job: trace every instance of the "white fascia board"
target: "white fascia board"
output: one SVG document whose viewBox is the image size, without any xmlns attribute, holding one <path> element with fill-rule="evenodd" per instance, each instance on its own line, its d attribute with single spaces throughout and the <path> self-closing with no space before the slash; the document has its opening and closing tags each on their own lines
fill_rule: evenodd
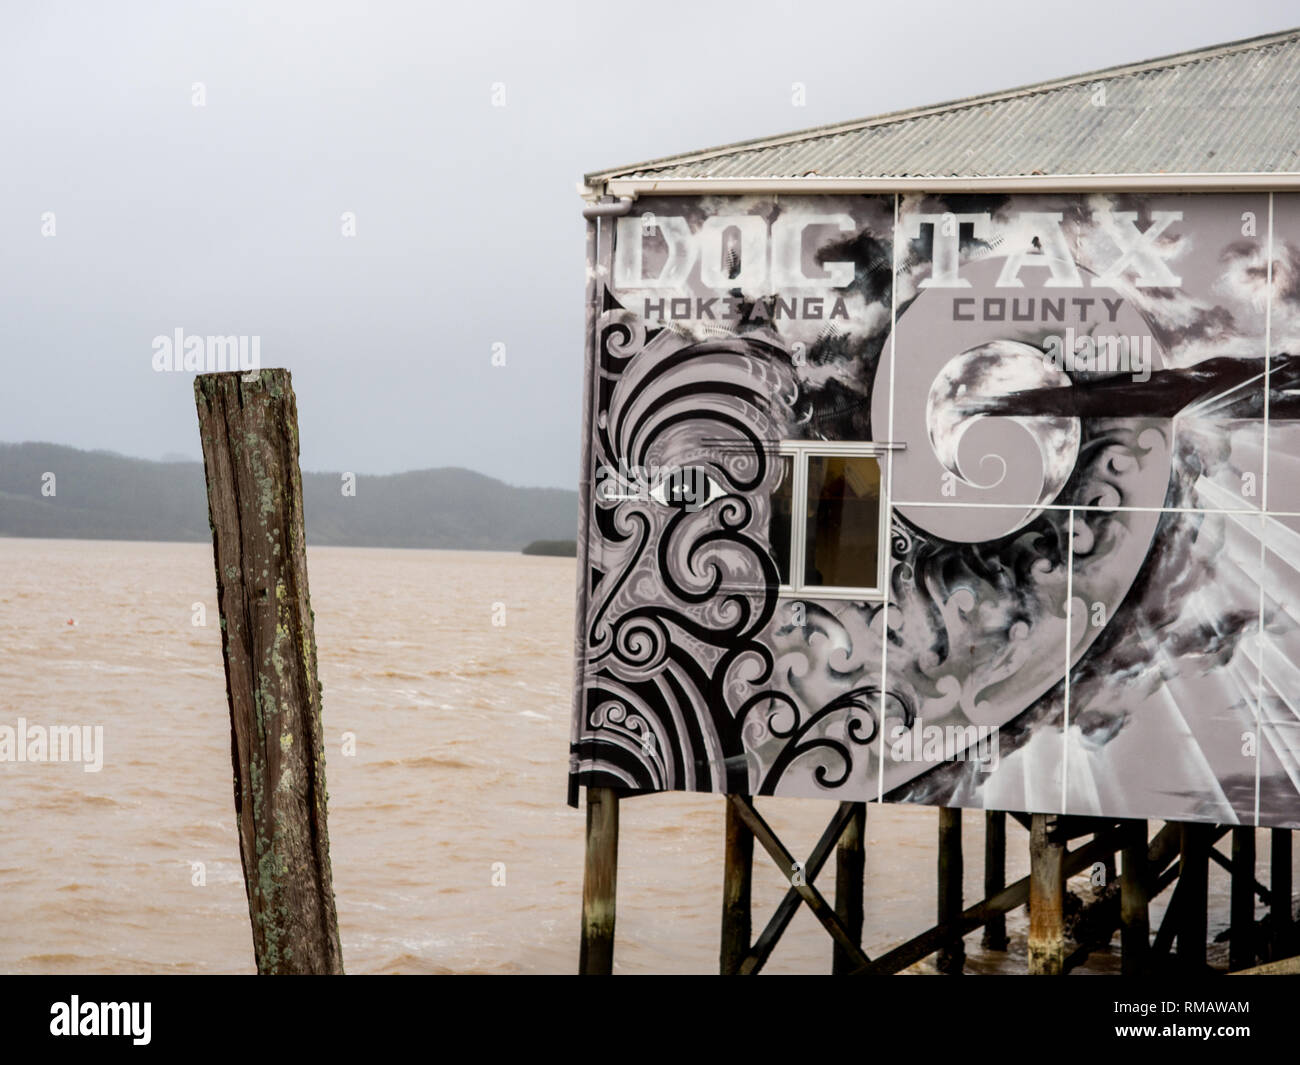
<svg viewBox="0 0 1300 1065">
<path fill-rule="evenodd" d="M 594 198 L 601 194 L 636 197 L 648 195 L 717 195 L 897 193 L 916 192 L 1081 192 L 1161 191 L 1170 192 L 1261 190 L 1277 191 L 1300 190 L 1300 173 L 1203 173 L 1195 174 L 1145 174 L 840 178 L 801 177 L 797 178 L 729 178 L 611 179 L 602 190 L 582 187 L 584 198 Z"/>
</svg>

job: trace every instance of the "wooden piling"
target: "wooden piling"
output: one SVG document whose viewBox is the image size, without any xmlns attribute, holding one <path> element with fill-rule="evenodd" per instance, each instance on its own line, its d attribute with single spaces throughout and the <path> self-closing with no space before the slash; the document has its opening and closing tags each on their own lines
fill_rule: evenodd
<svg viewBox="0 0 1300 1065">
<path fill-rule="evenodd" d="M 579 972 L 583 975 L 612 975 L 613 967 L 619 816 L 618 793 L 611 788 L 587 787 L 586 848 Z"/>
<path fill-rule="evenodd" d="M 1031 975 L 1059 975 L 1063 972 L 1064 954 L 1064 933 L 1063 910 L 1064 875 L 1063 865 L 1065 848 L 1057 832 L 1056 815 L 1034 814 L 1031 819 L 1030 846 L 1028 970 Z"/>
<path fill-rule="evenodd" d="M 1123 975 L 1146 975 L 1149 967 L 1150 933 L 1149 917 L 1150 879 L 1148 835 L 1148 824 L 1144 819 L 1126 822 L 1123 827 L 1124 839 L 1120 892 L 1121 970 Z"/>
<path fill-rule="evenodd" d="M 1230 908 L 1230 955 L 1229 968 L 1234 971 L 1255 965 L 1255 881 L 1254 874 L 1256 855 L 1254 826 L 1239 826 L 1232 828 Z"/>
<path fill-rule="evenodd" d="M 866 803 L 854 803 L 852 814 L 840 838 L 837 849 L 835 912 L 854 943 L 860 946 L 863 921 L 865 859 L 864 846 L 866 811 Z M 855 959 L 837 942 L 833 942 L 832 972 L 835 976 L 852 973 L 857 967 Z"/>
<path fill-rule="evenodd" d="M 726 802 L 725 825 L 723 893 L 720 958 L 720 974 L 725 975 L 737 975 L 751 947 L 752 931 L 752 913 L 751 900 L 754 835 L 731 802 Z"/>
<path fill-rule="evenodd" d="M 1002 811 L 987 811 L 985 817 L 984 897 L 993 898 L 1005 887 L 1006 825 L 1006 813 Z M 1005 914 L 997 913 L 990 916 L 984 928 L 981 944 L 985 949 L 995 951 L 1006 951 L 1009 942 L 1006 930 Z"/>
<path fill-rule="evenodd" d="M 1196 823 L 1182 823 L 1181 828 L 1181 845 L 1178 880 L 1179 906 L 1177 930 L 1177 956 L 1180 966 L 1190 972 L 1203 972 L 1206 962 L 1206 947 L 1208 899 L 1209 831 L 1208 826 Z"/>
<path fill-rule="evenodd" d="M 1292 907 L 1292 830 L 1281 828 L 1273 828 L 1270 835 L 1270 920 L 1273 936 L 1273 958 L 1285 957 L 1294 952 L 1295 934 Z"/>
<path fill-rule="evenodd" d="M 1103 886 L 1113 883 L 1117 878 L 1117 872 L 1115 858 L 1113 854 L 1105 856 L 1101 863 L 1103 876 L 1102 881 Z M 1102 833 L 1094 833 L 1094 839 L 1101 837 Z"/>
<path fill-rule="evenodd" d="M 258 973 L 343 973 L 328 842 L 324 748 L 314 632 L 306 562 L 296 402 L 288 370 L 268 368 L 249 380 L 237 372 L 197 376 L 195 391 L 205 468 L 232 741 L 235 813 Z"/>
<path fill-rule="evenodd" d="M 939 823 L 937 884 L 937 925 L 957 924 L 963 910 L 962 899 L 963 863 L 960 808 L 941 807 L 938 811 Z M 961 975 L 965 960 L 964 942 L 959 934 L 948 939 L 937 953 L 936 966 L 940 972 L 950 975 Z"/>
<path fill-rule="evenodd" d="M 933 927 L 883 954 L 857 971 L 862 974 L 880 975 L 896 973 L 938 950 L 956 932 L 964 936 L 983 926 L 991 914 L 1008 912 L 1026 904 L 1030 895 L 1030 877 L 1024 877 L 1005 888 L 994 897 L 983 900 L 962 912 L 954 927 L 951 923 Z M 1119 848 L 1122 843 L 1117 831 L 1112 831 L 1102 841 L 1094 840 L 1072 852 L 1063 852 L 1062 881 L 1087 868 Z"/>
</svg>

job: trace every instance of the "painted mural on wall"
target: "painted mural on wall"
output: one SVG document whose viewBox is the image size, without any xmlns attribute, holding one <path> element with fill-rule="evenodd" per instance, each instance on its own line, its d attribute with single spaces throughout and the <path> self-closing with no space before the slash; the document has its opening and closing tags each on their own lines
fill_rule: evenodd
<svg viewBox="0 0 1300 1065">
<path fill-rule="evenodd" d="M 647 791 L 678 789 L 897 801 L 1051 812 L 1300 826 L 1300 628 L 1300 504 L 1297 345 L 1300 340 L 1300 196 L 1224 195 L 840 196 L 640 199 L 631 215 L 602 223 L 587 452 L 587 549 L 572 746 L 573 782 Z"/>
</svg>

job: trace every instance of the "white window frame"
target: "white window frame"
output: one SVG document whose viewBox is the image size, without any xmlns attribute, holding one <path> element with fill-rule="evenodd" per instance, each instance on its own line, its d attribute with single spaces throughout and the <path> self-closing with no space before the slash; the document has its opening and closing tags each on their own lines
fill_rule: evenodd
<svg viewBox="0 0 1300 1065">
<path fill-rule="evenodd" d="M 789 455 L 792 459 L 790 554 L 790 583 L 779 585 L 779 596 L 808 599 L 885 600 L 886 594 L 888 512 L 884 458 L 890 449 L 879 443 L 806 440 L 780 441 L 776 449 L 778 459 Z M 866 457 L 875 459 L 880 468 L 879 526 L 877 544 L 877 587 L 865 588 L 803 584 L 803 578 L 806 571 L 807 499 L 807 469 L 809 457 Z"/>
</svg>

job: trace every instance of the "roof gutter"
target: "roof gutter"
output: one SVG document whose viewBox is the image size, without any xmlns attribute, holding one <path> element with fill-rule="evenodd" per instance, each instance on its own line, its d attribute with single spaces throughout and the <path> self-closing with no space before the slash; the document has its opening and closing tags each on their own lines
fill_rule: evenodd
<svg viewBox="0 0 1300 1065">
<path fill-rule="evenodd" d="M 578 190 L 585 199 L 593 199 L 603 193 L 621 197 L 619 204 L 595 204 L 584 210 L 607 214 L 628 213 L 630 204 L 623 210 L 602 210 L 645 195 L 726 195 L 836 193 L 971 192 L 1088 192 L 1159 191 L 1172 192 L 1265 190 L 1277 191 L 1300 190 L 1300 173 L 1282 173 L 1212 173 L 921 177 L 901 177 L 673 178 L 609 178 L 602 189 L 581 185 Z"/>
<path fill-rule="evenodd" d="M 599 202 L 591 203 L 583 209 L 583 218 L 590 219 L 605 217 L 617 217 L 627 215 L 632 209 L 635 199 L 635 195 L 624 195 L 617 199 L 605 198 Z"/>
</svg>

